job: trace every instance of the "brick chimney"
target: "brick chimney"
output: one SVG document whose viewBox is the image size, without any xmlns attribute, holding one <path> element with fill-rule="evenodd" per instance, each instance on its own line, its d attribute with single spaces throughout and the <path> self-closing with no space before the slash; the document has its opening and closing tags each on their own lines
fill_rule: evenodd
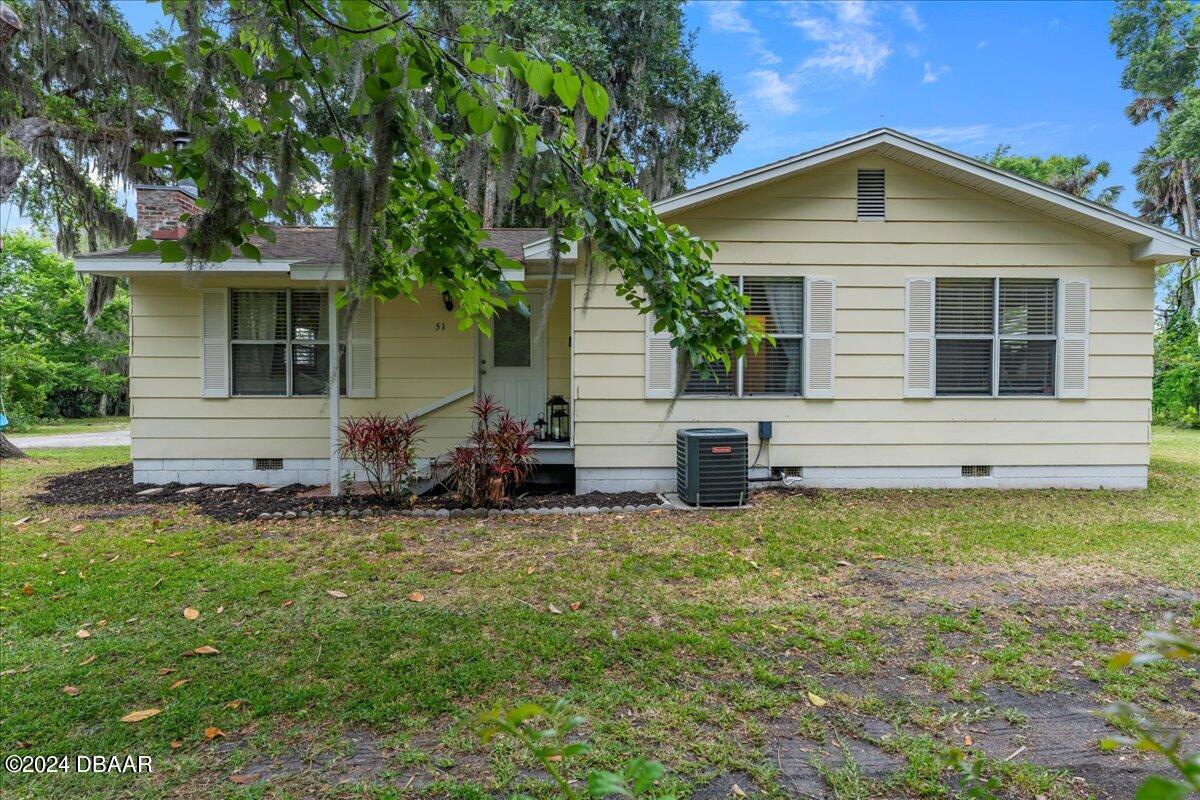
<svg viewBox="0 0 1200 800">
<path fill-rule="evenodd" d="M 169 186 L 151 185 L 136 185 L 135 216 L 137 238 L 172 239 L 180 239 L 187 233 L 187 223 L 181 222 L 180 217 L 185 213 L 194 216 L 200 214 L 201 210 L 196 201 L 195 187 L 184 185 Z"/>
</svg>

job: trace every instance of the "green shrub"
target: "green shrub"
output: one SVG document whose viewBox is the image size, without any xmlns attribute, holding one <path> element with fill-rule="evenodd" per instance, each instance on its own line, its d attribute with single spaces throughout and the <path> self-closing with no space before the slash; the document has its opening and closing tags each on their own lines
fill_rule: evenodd
<svg viewBox="0 0 1200 800">
<path fill-rule="evenodd" d="M 1166 327 L 1155 335 L 1154 371 L 1152 405 L 1154 420 L 1158 423 L 1189 427 L 1200 427 L 1200 337 L 1195 319 L 1185 311 L 1180 311 L 1171 319 Z"/>
</svg>

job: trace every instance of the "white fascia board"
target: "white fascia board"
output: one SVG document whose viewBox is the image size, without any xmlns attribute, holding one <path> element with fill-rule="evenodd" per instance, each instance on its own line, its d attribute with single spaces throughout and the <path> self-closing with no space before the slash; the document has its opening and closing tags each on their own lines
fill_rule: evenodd
<svg viewBox="0 0 1200 800">
<path fill-rule="evenodd" d="M 287 274 L 292 266 L 286 261 L 267 261 L 233 260 L 217 263 L 208 263 L 201 267 L 189 267 L 187 262 L 175 262 L 165 263 L 147 259 L 115 259 L 85 259 L 76 261 L 75 272 L 82 274 L 97 274 L 115 276 L 166 275 L 190 273 L 201 274 L 246 275 L 275 274 Z"/>
<path fill-rule="evenodd" d="M 523 245 L 524 257 L 526 261 L 549 261 L 551 255 L 549 236 Z M 577 259 L 578 251 L 578 242 L 570 242 L 566 253 L 560 254 L 560 259 L 564 261 L 573 261 Z"/>
<path fill-rule="evenodd" d="M 516 269 L 506 269 L 502 271 L 502 276 L 504 280 L 514 282 L 521 282 L 525 280 L 525 271 L 523 267 Z"/>
<path fill-rule="evenodd" d="M 1150 262 L 1154 264 L 1163 264 L 1187 259 L 1193 256 L 1198 248 L 1189 246 L 1175 241 L 1169 241 L 1159 238 L 1151 238 L 1130 246 L 1131 252 L 1131 260 L 1141 262 Z"/>
</svg>

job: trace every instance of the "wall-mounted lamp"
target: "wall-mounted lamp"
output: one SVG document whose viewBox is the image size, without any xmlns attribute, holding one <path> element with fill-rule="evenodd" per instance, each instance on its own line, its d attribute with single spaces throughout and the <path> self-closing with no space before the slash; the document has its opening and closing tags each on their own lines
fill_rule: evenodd
<svg viewBox="0 0 1200 800">
<path fill-rule="evenodd" d="M 454 307 L 453 299 L 448 291 L 443 291 L 441 296 L 444 306 L 447 311 L 452 311 Z"/>
<path fill-rule="evenodd" d="M 1190 248 L 1190 255 L 1193 257 L 1200 257 L 1200 248 Z"/>
</svg>

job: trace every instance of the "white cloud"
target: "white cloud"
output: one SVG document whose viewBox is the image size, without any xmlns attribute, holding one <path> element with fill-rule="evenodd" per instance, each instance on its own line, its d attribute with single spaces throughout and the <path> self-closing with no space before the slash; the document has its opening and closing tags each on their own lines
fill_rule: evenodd
<svg viewBox="0 0 1200 800">
<path fill-rule="evenodd" d="M 925 62 L 922 83 L 929 84 L 937 82 L 941 76 L 949 72 L 951 68 L 946 65 L 942 65 L 936 68 L 929 62 Z"/>
<path fill-rule="evenodd" d="M 858 0 L 848 0 L 844 2 L 795 2 L 788 5 L 788 18 L 790 23 L 804 32 L 807 37 L 818 45 L 817 50 L 803 62 L 802 68 L 872 79 L 893 52 L 885 30 L 876 17 L 877 6 Z"/>
<path fill-rule="evenodd" d="M 925 26 L 924 22 L 920 17 L 915 7 L 908 3 L 902 3 L 899 7 L 899 13 L 901 20 L 911 27 L 915 30 L 920 31 L 924 30 Z"/>
<path fill-rule="evenodd" d="M 750 92 L 755 99 L 768 106 L 774 111 L 787 115 L 795 113 L 799 107 L 795 97 L 797 87 L 794 78 L 783 79 L 775 70 L 754 70 L 747 76 L 755 83 Z"/>
<path fill-rule="evenodd" d="M 915 137 L 947 146 L 968 147 L 991 147 L 1003 143 L 1020 147 L 1031 143 L 1035 134 L 1038 142 L 1060 139 L 1070 134 L 1069 126 L 1057 125 L 1043 121 L 1010 126 L 998 126 L 992 123 L 978 123 L 954 126 L 932 126 L 921 128 L 898 128 Z"/>
<path fill-rule="evenodd" d="M 742 14 L 743 0 L 729 0 L 713 4 L 709 13 L 709 23 L 714 32 L 740 34 L 748 34 L 751 38 L 751 48 L 757 56 L 760 63 L 768 65 L 778 64 L 782 59 L 768 48 L 755 25 Z"/>
<path fill-rule="evenodd" d="M 712 5 L 709 15 L 709 23 L 714 31 L 733 33 L 757 33 L 757 29 L 741 12 L 743 4 L 742 0 L 729 0 L 725 2 L 719 2 Z"/>
<path fill-rule="evenodd" d="M 988 46 L 988 41 L 985 39 L 979 41 L 976 46 L 976 50 L 982 50 Z"/>
</svg>

